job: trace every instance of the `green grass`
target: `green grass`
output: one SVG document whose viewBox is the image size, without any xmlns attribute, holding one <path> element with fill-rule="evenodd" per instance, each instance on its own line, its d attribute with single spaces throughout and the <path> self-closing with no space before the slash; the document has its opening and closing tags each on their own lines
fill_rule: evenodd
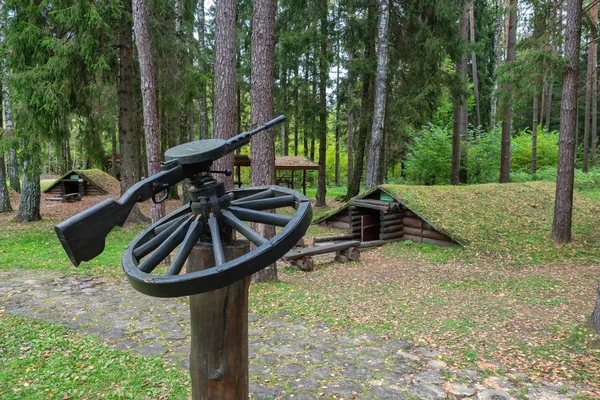
<svg viewBox="0 0 600 400">
<path fill-rule="evenodd" d="M 122 273 L 120 268 L 122 252 L 139 231 L 139 227 L 125 228 L 116 227 L 107 237 L 105 251 L 92 261 L 81 264 L 77 270 L 73 267 L 63 249 L 54 231 L 54 223 L 50 221 L 43 221 L 35 223 L 21 224 L 6 221 L 4 229 L 0 230 L 0 264 L 2 269 L 15 269 L 13 268 L 56 270 L 109 275 Z"/>
<path fill-rule="evenodd" d="M 565 262 L 587 264 L 595 263 L 600 257 L 600 209 L 600 204 L 587 197 L 575 194 L 572 231 L 573 241 L 568 244 L 557 246 L 551 237 L 554 206 L 555 184 L 546 182 L 531 182 L 527 183 L 474 185 L 466 186 L 417 186 L 383 185 L 384 189 L 392 194 L 408 207 L 424 217 L 439 230 L 464 244 L 464 248 L 444 249 L 408 245 L 402 243 L 387 247 L 387 251 L 394 256 L 420 257 L 430 261 L 443 262 L 454 260 L 469 262 L 493 261 L 518 266 Z"/>
<path fill-rule="evenodd" d="M 130 351 L 117 351 L 96 338 L 83 336 L 76 332 L 58 325 L 7 315 L 0 315 L 0 398 L 8 400 L 25 399 L 95 399 L 99 398 L 114 399 L 132 398 L 137 399 L 149 399 L 166 398 L 183 399 L 188 398 L 189 379 L 186 372 L 155 357 L 145 358 Z"/>
<path fill-rule="evenodd" d="M 591 199 L 600 202 L 600 188 L 597 187 L 595 188 L 580 190 L 576 192 L 580 194 L 583 196 L 589 197 Z"/>
</svg>

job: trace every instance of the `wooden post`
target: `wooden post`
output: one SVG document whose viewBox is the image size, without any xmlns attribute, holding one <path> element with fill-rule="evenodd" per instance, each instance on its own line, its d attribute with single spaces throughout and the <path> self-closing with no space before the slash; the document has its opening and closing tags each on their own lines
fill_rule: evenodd
<svg viewBox="0 0 600 400">
<path fill-rule="evenodd" d="M 302 183 L 303 189 L 303 193 L 306 197 L 306 169 L 304 169 L 303 172 L 303 179 Z"/>
<path fill-rule="evenodd" d="M 291 189 L 294 190 L 294 176 L 295 170 L 292 170 L 291 181 Z"/>
<path fill-rule="evenodd" d="M 248 291 L 250 280 L 250 276 L 228 286 L 211 292 L 190 296 L 191 336 L 190 367 L 193 400 L 233 400 L 249 398 L 248 364 Z M 196 244 L 188 259 L 187 272 L 204 270 L 215 265 L 212 244 Z M 249 241 L 236 241 L 223 245 L 224 254 L 227 261 L 240 257 L 249 252 Z"/>
</svg>

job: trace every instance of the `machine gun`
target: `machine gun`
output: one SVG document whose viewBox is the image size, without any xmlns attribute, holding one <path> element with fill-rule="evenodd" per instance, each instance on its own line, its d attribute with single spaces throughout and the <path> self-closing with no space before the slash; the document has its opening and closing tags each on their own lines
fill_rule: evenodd
<svg viewBox="0 0 600 400">
<path fill-rule="evenodd" d="M 275 186 L 243 189 L 226 192 L 223 183 L 215 181 L 209 173 L 218 172 L 231 175 L 230 171 L 210 171 L 213 161 L 247 144 L 254 135 L 286 119 L 280 116 L 253 130 L 242 133 L 228 140 L 217 139 L 201 140 L 179 145 L 166 151 L 162 171 L 135 184 L 118 200 L 108 199 L 56 225 L 55 231 L 71 262 L 77 267 L 82 261 L 89 261 L 104 252 L 106 235 L 116 226 L 122 226 L 136 203 L 151 199 L 157 203 L 165 200 L 166 196 L 158 200 L 154 197 L 187 178 L 195 188 L 190 190 L 192 201 L 152 225 L 135 238 L 126 249 L 123 258 L 123 267 L 133 287 L 147 294 L 162 297 L 173 297 L 195 294 L 223 287 L 263 268 L 283 256 L 304 234 L 310 223 L 312 213 L 308 198 L 292 190 Z M 216 266 L 198 273 L 179 275 L 182 268 L 194 245 L 198 241 L 213 243 Z M 231 231 L 238 232 L 257 246 L 255 250 L 235 260 L 225 262 L 221 242 L 231 240 Z M 265 239 L 244 222 L 254 222 L 284 227 L 274 238 Z M 162 277 L 151 272 L 179 246 L 178 251 L 166 273 Z M 265 212 L 280 207 L 292 207 L 297 211 L 293 217 Z"/>
</svg>

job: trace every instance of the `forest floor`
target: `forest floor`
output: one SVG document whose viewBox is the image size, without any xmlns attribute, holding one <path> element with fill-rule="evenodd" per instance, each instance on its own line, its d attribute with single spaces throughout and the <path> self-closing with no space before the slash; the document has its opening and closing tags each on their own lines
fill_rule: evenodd
<svg viewBox="0 0 600 400">
<path fill-rule="evenodd" d="M 319 330 L 320 334 L 341 335 L 345 338 L 359 338 L 363 335 L 375 335 L 378 341 L 400 340 L 418 348 L 433 349 L 443 368 L 439 377 L 446 389 L 453 383 L 493 388 L 483 382 L 489 378 L 502 390 L 520 398 L 570 398 L 600 398 L 600 340 L 585 324 L 592 310 L 600 273 L 600 264 L 566 262 L 522 265 L 500 262 L 491 254 L 475 262 L 445 255 L 444 249 L 401 242 L 362 253 L 361 261 L 339 264 L 326 257 L 318 260 L 316 272 L 302 273 L 280 264 L 279 282 L 251 286 L 250 311 L 258 321 L 279 320 L 284 324 L 327 327 Z M 53 233 L 54 224 L 100 201 L 102 197 L 84 197 L 82 201 L 69 204 L 42 202 L 43 222 L 23 225 L 10 222 L 15 213 L 0 216 L 0 271 L 48 270 L 57 277 L 47 279 L 106 279 L 112 284 L 123 280 L 120 265 L 121 252 L 138 231 L 136 227 L 117 229 L 108 237 L 106 253 L 74 270 Z M 384 379 L 378 373 L 357 382 L 370 387 L 364 391 L 351 390 L 345 398 L 372 398 L 373 380 Z M 253 387 L 273 385 L 277 377 L 255 370 L 252 374 Z M 477 384 L 457 375 L 458 370 L 479 371 Z M 308 238 L 333 233 L 315 225 L 309 229 Z M 260 326 L 250 340 L 269 340 L 269 334 L 262 334 Z M 368 345 L 359 340 L 344 346 L 359 351 Z M 0 304 L 0 322 L 15 327 L 15 320 L 8 320 Z M 498 379 L 510 380 L 508 387 L 498 386 Z M 47 272 L 31 271 L 32 279 Z M 331 396 L 322 386 L 316 392 Z M 167 208 L 174 209 L 178 202 L 172 200 Z M 424 371 L 418 368 L 412 371 L 416 375 Z M 291 390 L 289 382 L 282 387 Z M 539 387 L 546 391 L 542 397 Z"/>
</svg>

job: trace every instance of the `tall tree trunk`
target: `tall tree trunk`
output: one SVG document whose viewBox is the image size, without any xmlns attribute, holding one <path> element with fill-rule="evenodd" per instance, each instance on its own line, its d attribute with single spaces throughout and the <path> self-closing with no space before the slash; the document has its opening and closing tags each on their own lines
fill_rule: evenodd
<svg viewBox="0 0 600 400">
<path fill-rule="evenodd" d="M 341 60 L 340 49 L 340 42 L 338 34 L 336 53 L 336 103 L 335 126 L 335 174 L 334 178 L 335 186 L 338 187 L 340 186 L 340 176 L 341 172 L 340 163 L 340 105 L 340 64 Z M 340 14 L 338 11 L 337 19 L 340 20 Z"/>
<path fill-rule="evenodd" d="M 251 128 L 253 129 L 272 119 L 274 110 L 274 74 L 275 22 L 276 0 L 254 0 L 252 27 L 252 61 L 251 84 Z M 252 172 L 252 186 L 275 185 L 275 152 L 273 127 L 253 136 L 251 144 Z M 252 282 L 263 282 L 277 279 L 277 269 L 276 264 L 272 264 L 254 274 L 252 278 Z M 275 227 L 271 225 L 253 224 L 254 229 L 265 238 L 269 239 L 275 235 Z"/>
<path fill-rule="evenodd" d="M 367 133 L 372 121 L 370 112 L 360 112 L 360 125 L 354 143 L 354 163 L 351 178 L 348 183 L 348 191 L 344 200 L 347 201 L 359 194 L 364 164 L 364 157 L 366 146 Z M 369 110 L 374 108 L 373 72 L 364 69 L 362 79 L 361 110 Z M 376 11 L 374 2 L 370 0 L 367 12 L 367 22 L 370 34 L 368 43 L 365 48 L 364 57 L 367 61 L 371 59 L 375 56 L 375 48 L 376 24 L 373 23 Z"/>
<path fill-rule="evenodd" d="M 144 133 L 145 137 L 148 172 L 151 175 L 160 172 L 161 168 L 160 164 L 161 160 L 159 142 L 158 119 L 158 114 L 155 84 L 155 75 L 151 51 L 148 22 L 147 21 L 147 8 L 145 0 L 133 0 L 133 15 L 136 44 L 140 68 L 142 99 L 143 97 Z M 157 204 L 151 203 L 151 211 L 152 223 L 156 222 L 165 215 L 165 210 L 164 203 Z"/>
<path fill-rule="evenodd" d="M 574 168 L 576 112 L 577 104 L 577 83 L 579 71 L 579 49 L 581 34 L 582 0 L 567 0 L 567 14 L 565 40 L 565 56 L 566 62 L 563 74 L 563 89 L 562 93 L 559 144 L 559 153 L 554 214 L 552 230 L 552 238 L 558 243 L 565 243 L 570 241 L 571 233 L 573 198 Z"/>
<path fill-rule="evenodd" d="M 214 138 L 226 140 L 236 135 L 236 123 L 236 21 L 236 0 L 217 0 L 215 12 L 215 90 L 213 134 Z M 213 168 L 217 170 L 233 169 L 234 154 L 229 154 L 213 162 Z M 218 176 L 217 179 L 224 181 L 227 189 L 233 188 L 233 176 Z"/>
<path fill-rule="evenodd" d="M 205 23 L 204 0 L 198 0 L 198 26 L 197 24 L 199 53 L 200 58 L 199 63 L 202 74 L 200 82 L 200 88 L 198 97 L 199 107 L 199 115 L 200 137 L 202 139 L 208 139 L 209 136 L 208 131 L 208 123 L 207 100 L 206 91 L 207 87 L 206 83 L 207 69 L 205 57 L 206 57 L 205 34 Z"/>
<path fill-rule="evenodd" d="M 294 88 L 294 95 L 293 93 L 294 101 L 294 114 L 293 118 L 294 122 L 294 156 L 298 156 L 299 138 L 299 87 L 298 89 L 300 79 L 299 76 L 299 66 L 297 62 L 295 68 L 295 72 L 294 79 L 295 77 Z"/>
<path fill-rule="evenodd" d="M 501 23 L 500 12 L 502 0 L 495 0 L 496 13 L 498 16 L 496 19 L 496 25 L 494 43 L 494 47 L 495 55 L 494 59 L 492 91 L 490 98 L 491 99 L 490 112 L 490 126 L 495 126 L 497 119 L 497 93 L 499 77 L 498 72 L 502 57 L 503 42 L 502 38 L 503 34 L 503 24 Z"/>
<path fill-rule="evenodd" d="M 456 64 L 456 71 L 460 85 L 459 92 L 454 100 L 453 113 L 452 157 L 451 168 L 451 185 L 457 185 L 460 183 L 461 169 L 461 141 L 466 149 L 467 109 L 467 98 L 468 84 L 467 80 L 468 68 L 468 61 L 466 51 L 460 55 L 460 58 Z M 469 1 L 463 2 L 463 12 L 459 20 L 459 39 L 464 46 L 468 39 Z"/>
<path fill-rule="evenodd" d="M 535 175 L 537 168 L 537 142 L 538 120 L 539 111 L 538 108 L 538 99 L 537 94 L 535 92 L 533 102 L 533 110 L 532 133 L 532 150 L 531 173 Z"/>
<path fill-rule="evenodd" d="M 385 116 L 387 93 L 388 40 L 389 32 L 388 28 L 389 20 L 389 4 L 388 0 L 379 0 L 378 9 L 379 16 L 378 27 L 377 70 L 376 72 L 374 109 L 374 113 L 369 150 L 369 154 L 367 164 L 365 190 L 382 183 L 380 174 L 382 149 L 384 144 L 383 135 Z"/>
<path fill-rule="evenodd" d="M 546 88 L 548 84 L 547 81 L 547 72 L 545 69 L 542 75 L 542 85 L 541 100 L 541 104 L 539 108 L 539 114 L 540 112 L 539 118 L 538 120 L 540 124 L 543 124 L 544 120 L 546 99 L 545 100 L 546 94 Z"/>
<path fill-rule="evenodd" d="M 21 191 L 21 186 L 20 181 L 17 155 L 16 150 L 16 143 L 14 131 L 14 126 L 12 116 L 12 108 L 10 94 L 8 90 L 7 74 L 3 61 L 2 66 L 2 125 L 5 132 L 5 137 L 8 142 L 8 178 L 10 182 L 10 187 L 19 194 Z"/>
<path fill-rule="evenodd" d="M 4 152 L 0 150 L 0 213 L 9 212 L 13 212 L 12 207 L 10 201 L 8 190 L 6 183 L 6 173 Z"/>
<path fill-rule="evenodd" d="M 587 63 L 586 71 L 585 88 L 585 106 L 584 127 L 583 150 L 583 154 L 582 171 L 586 174 L 588 171 L 588 162 L 589 148 L 590 130 L 591 94 L 592 69 L 595 68 L 592 64 L 592 53 L 591 55 L 592 46 L 588 46 Z M 590 41 L 594 39 L 591 36 Z"/>
<path fill-rule="evenodd" d="M 118 97 L 118 116 L 120 159 L 120 191 L 122 195 L 140 179 L 139 169 L 138 142 L 136 135 L 136 107 L 134 95 L 133 49 L 132 26 L 130 18 L 126 15 L 121 22 L 121 29 L 119 33 L 119 53 L 120 67 Z M 141 223 L 149 222 L 148 218 L 142 213 L 136 204 L 128 217 L 128 222 Z M 125 11 L 130 14 L 132 10 L 131 0 L 123 0 Z"/>
<path fill-rule="evenodd" d="M 476 59 L 476 54 L 475 50 L 471 50 L 472 72 L 472 76 L 474 96 L 475 100 L 476 118 L 476 123 L 478 127 L 481 125 L 480 101 L 479 96 L 478 73 Z M 469 5 L 469 17 L 470 39 L 471 42 L 474 46 L 476 42 L 475 35 L 474 8 L 474 2 L 470 0 Z"/>
<path fill-rule="evenodd" d="M 588 321 L 590 326 L 595 330 L 597 334 L 600 334 L 600 280 L 599 280 L 597 292 L 596 297 L 595 307 Z"/>
<path fill-rule="evenodd" d="M 354 52 L 352 48 L 349 52 L 348 65 L 348 93 L 347 138 L 348 153 L 347 158 L 347 180 L 349 183 L 353 172 L 354 143 L 354 75 L 353 68 Z"/>
<path fill-rule="evenodd" d="M 287 97 L 288 89 L 287 91 L 288 81 L 288 71 L 286 67 L 282 66 L 281 69 L 281 77 L 280 79 L 281 85 L 281 113 L 287 116 L 288 102 Z M 288 156 L 289 140 L 289 119 L 286 119 L 281 125 L 280 137 L 281 147 L 281 156 Z"/>
<path fill-rule="evenodd" d="M 321 0 L 321 12 L 320 31 L 321 37 L 319 61 L 319 100 L 320 104 L 319 121 L 319 153 L 318 162 L 319 166 L 318 175 L 318 182 L 315 207 L 322 207 L 326 206 L 326 198 L 327 184 L 326 180 L 327 126 L 327 82 L 329 70 L 327 61 L 328 23 L 328 5 L 327 0 Z"/>
<path fill-rule="evenodd" d="M 591 107 L 592 118 L 591 129 L 591 166 L 595 167 L 597 163 L 597 144 L 598 112 L 597 69 L 598 65 L 597 60 L 597 43 L 596 39 L 598 32 L 596 28 L 598 24 L 598 3 L 594 1 L 591 8 L 592 28 L 593 26 L 592 35 L 593 39 L 589 46 L 590 46 L 590 52 L 592 56 L 592 66 L 591 85 L 592 93 L 591 97 L 592 102 Z"/>
<path fill-rule="evenodd" d="M 37 163 L 34 159 L 40 152 L 39 145 L 33 137 L 26 139 L 29 143 L 25 143 L 23 148 L 22 185 L 18 214 L 14 217 L 16 222 L 33 222 L 41 220 L 40 207 L 40 198 L 41 194 L 40 185 L 40 174 Z"/>
<path fill-rule="evenodd" d="M 117 166 L 116 160 L 117 156 L 117 143 L 116 132 L 114 131 L 112 132 L 111 133 L 111 176 L 115 177 L 116 179 L 117 175 L 117 170 L 116 166 Z"/>
<path fill-rule="evenodd" d="M 511 100 L 514 89 L 514 84 L 509 82 L 505 85 L 506 97 L 503 103 L 502 138 L 501 151 L 500 176 L 500 183 L 508 183 L 510 178 L 510 147 L 512 123 L 512 113 Z M 506 64 L 510 63 L 516 59 L 516 36 L 517 20 L 518 4 L 517 0 L 511 0 L 508 11 L 509 17 L 507 39 Z"/>
</svg>

